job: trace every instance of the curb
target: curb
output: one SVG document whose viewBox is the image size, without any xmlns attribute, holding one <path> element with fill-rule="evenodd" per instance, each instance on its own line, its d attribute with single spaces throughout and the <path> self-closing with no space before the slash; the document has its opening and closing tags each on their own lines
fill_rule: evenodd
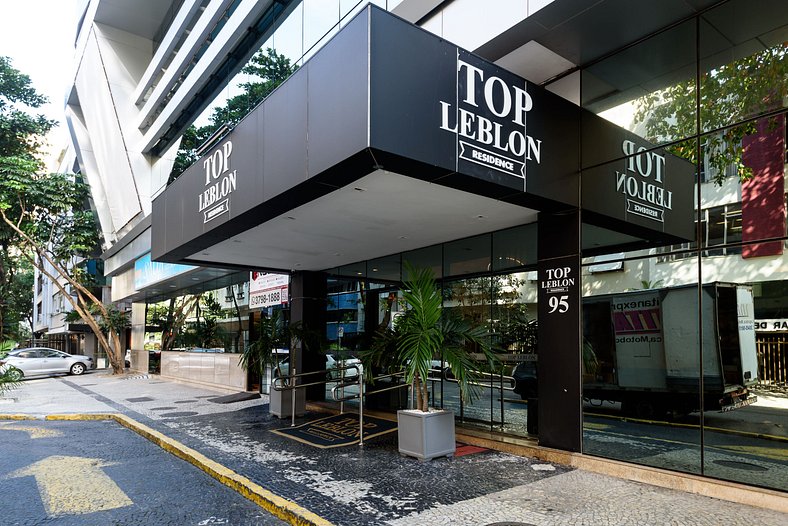
<svg viewBox="0 0 788 526">
<path fill-rule="evenodd" d="M 0 414 L 0 420 L 12 420 L 16 421 L 31 420 L 36 420 L 37 418 L 29 415 L 21 414 Z"/>
<path fill-rule="evenodd" d="M 94 414 L 58 414 L 48 415 L 38 418 L 27 415 L 0 414 L 0 420 L 36 420 L 41 419 L 51 421 L 81 421 L 112 420 L 144 437 L 168 452 L 194 465 L 212 477 L 258 505 L 275 516 L 295 526 L 334 526 L 329 521 L 291 501 L 273 493 L 247 478 L 212 460 L 195 450 L 125 415 L 113 413 L 98 413 Z"/>
</svg>

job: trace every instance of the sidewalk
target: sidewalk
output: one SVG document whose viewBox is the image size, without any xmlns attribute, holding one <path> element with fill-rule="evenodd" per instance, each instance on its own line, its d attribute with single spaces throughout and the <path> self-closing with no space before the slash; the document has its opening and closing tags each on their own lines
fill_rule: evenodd
<svg viewBox="0 0 788 526">
<path fill-rule="evenodd" d="M 0 413 L 37 416 L 76 413 L 122 413 L 192 449 L 336 525 L 430 525 L 435 524 L 488 525 L 496 523 L 542 525 L 628 525 L 657 524 L 690 525 L 788 525 L 788 514 L 766 510 L 629 481 L 490 450 L 424 463 L 399 456 L 396 447 L 396 432 L 366 441 L 365 447 L 351 446 L 333 449 L 319 449 L 270 432 L 290 426 L 288 421 L 268 416 L 265 398 L 221 404 L 209 400 L 226 394 L 143 375 L 112 377 L 100 371 L 83 376 L 24 381 L 23 387 L 5 395 L 13 400 L 0 403 Z M 310 413 L 296 423 L 320 416 Z"/>
</svg>

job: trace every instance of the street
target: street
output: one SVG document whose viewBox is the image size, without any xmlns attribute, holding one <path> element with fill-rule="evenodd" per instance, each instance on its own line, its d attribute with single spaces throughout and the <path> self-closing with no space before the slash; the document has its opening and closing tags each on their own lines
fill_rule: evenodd
<svg viewBox="0 0 788 526">
<path fill-rule="evenodd" d="M 3 524 L 118 525 L 229 525 L 282 524 L 253 503 L 172 454 L 189 450 L 203 458 L 197 465 L 215 464 L 219 473 L 233 473 L 247 481 L 238 491 L 268 492 L 273 500 L 298 511 L 294 524 L 427 526 L 444 524 L 483 525 L 513 521 L 541 526 L 593 524 L 630 525 L 665 523 L 681 525 L 782 525 L 787 521 L 784 513 L 604 475 L 534 458 L 475 447 L 458 450 L 455 457 L 423 462 L 398 455 L 396 432 L 369 439 L 364 444 L 324 450 L 275 433 L 290 427 L 289 419 L 277 419 L 267 412 L 267 396 L 223 397 L 228 393 L 174 382 L 155 375 L 110 375 L 102 371 L 84 375 L 23 381 L 21 387 L 0 398 L 0 433 L 9 452 L 0 459 L 0 492 L 20 497 L 6 504 Z M 506 402 L 506 418 L 524 414 L 524 403 Z M 69 418 L 76 413 L 82 418 L 104 418 L 97 421 L 48 421 L 45 417 Z M 296 424 L 325 417 L 324 413 L 309 411 Z M 146 429 L 167 439 L 167 447 L 146 434 Z M 118 421 L 136 421 L 135 432 L 118 425 Z M 115 420 L 105 420 L 108 414 L 118 415 Z M 616 429 L 604 429 L 607 437 Z M 665 436 L 655 440 L 669 443 Z"/>
<path fill-rule="evenodd" d="M 3 524 L 12 525 L 55 524 L 59 526 L 114 525 L 281 525 L 285 523 L 188 463 L 175 457 L 142 437 L 110 420 L 94 421 L 0 421 L 0 435 L 5 453 L 0 456 L 0 493 L 6 496 L 3 506 Z"/>
</svg>

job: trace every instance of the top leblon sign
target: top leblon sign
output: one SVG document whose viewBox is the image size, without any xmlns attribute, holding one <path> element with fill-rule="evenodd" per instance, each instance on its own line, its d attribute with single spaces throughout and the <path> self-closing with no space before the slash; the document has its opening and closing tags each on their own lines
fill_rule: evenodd
<svg viewBox="0 0 788 526">
<path fill-rule="evenodd" d="M 237 187 L 237 170 L 231 170 L 230 160 L 233 149 L 233 142 L 228 139 L 210 154 L 200 161 L 204 170 L 205 185 L 198 196 L 198 209 L 203 215 L 203 223 L 207 223 L 223 214 L 228 213 L 230 209 L 230 197 Z"/>
<path fill-rule="evenodd" d="M 455 134 L 457 138 L 457 163 L 466 162 L 473 163 L 523 179 L 523 189 L 525 191 L 526 161 L 540 162 L 542 140 L 529 135 L 526 124 L 528 112 L 533 108 L 533 100 L 527 89 L 527 83 L 521 79 L 505 79 L 488 70 L 486 63 L 473 56 L 458 49 L 456 62 L 457 82 L 456 100 L 450 101 L 440 100 L 440 129 Z"/>
<path fill-rule="evenodd" d="M 585 112 L 583 118 L 583 162 L 587 165 L 598 164 L 582 171 L 583 180 L 581 206 L 587 212 L 601 214 L 606 220 L 619 219 L 636 228 L 662 232 L 685 239 L 694 239 L 694 168 L 691 163 L 668 153 L 664 148 L 656 147 L 647 141 L 592 114 Z"/>
</svg>

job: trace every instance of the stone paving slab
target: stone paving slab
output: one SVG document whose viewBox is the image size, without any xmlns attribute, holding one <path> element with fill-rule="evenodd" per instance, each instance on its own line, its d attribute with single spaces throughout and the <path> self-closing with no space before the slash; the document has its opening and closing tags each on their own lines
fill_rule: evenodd
<svg viewBox="0 0 788 526">
<path fill-rule="evenodd" d="M 278 436 L 269 430 L 287 426 L 290 420 L 279 420 L 267 414 L 267 397 L 230 404 L 216 404 L 208 401 L 218 393 L 205 388 L 164 381 L 156 377 L 115 377 L 96 375 L 45 380 L 47 392 L 57 391 L 60 405 L 46 409 L 78 412 L 80 404 L 99 412 L 122 412 L 181 442 L 255 482 L 338 525 L 375 524 L 452 524 L 485 525 L 497 522 L 518 522 L 536 525 L 559 524 L 666 524 L 687 525 L 788 524 L 788 515 L 549 464 L 533 459 L 490 451 L 453 459 L 439 459 L 426 463 L 398 456 L 393 435 L 371 439 L 362 449 L 356 446 L 325 451 Z M 43 387 L 26 381 L 24 388 L 13 393 L 18 401 L 0 408 L 0 412 L 39 413 L 35 401 Z"/>
</svg>

